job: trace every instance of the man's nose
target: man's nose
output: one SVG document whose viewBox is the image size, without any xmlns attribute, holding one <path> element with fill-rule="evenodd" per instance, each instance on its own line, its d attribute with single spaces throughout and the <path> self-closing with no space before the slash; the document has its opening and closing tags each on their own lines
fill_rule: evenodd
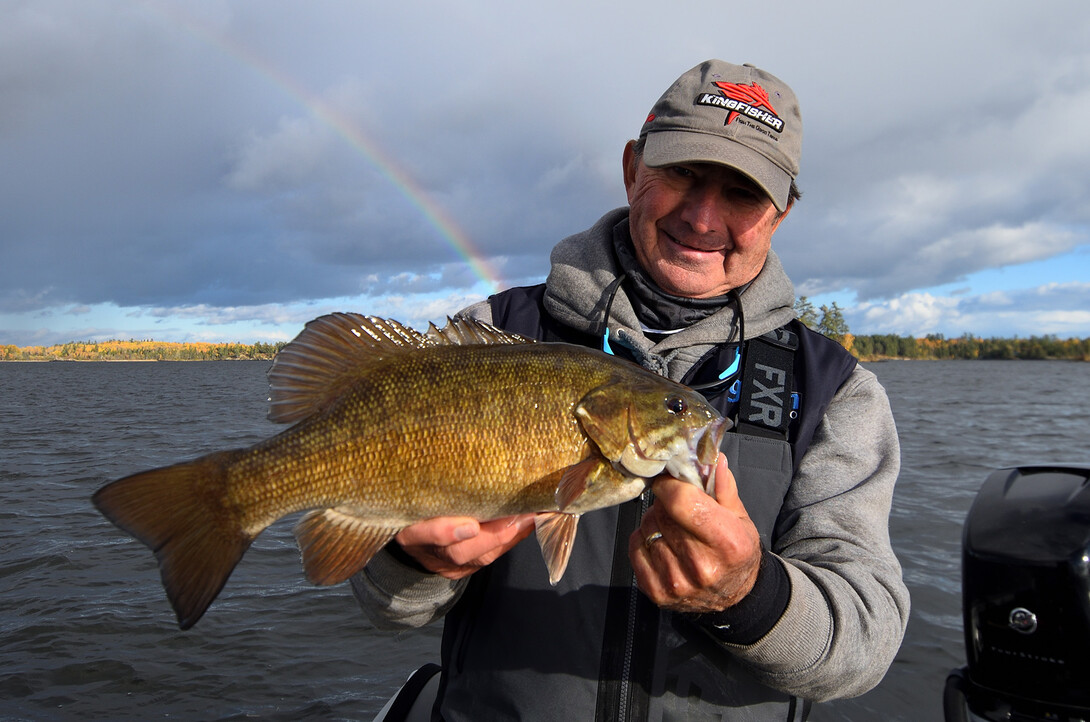
<svg viewBox="0 0 1090 722">
<path fill-rule="evenodd" d="M 681 217 L 692 229 L 696 234 L 705 234 L 722 230 L 723 218 L 727 202 L 719 190 L 711 184 L 698 184 L 688 190 L 684 197 Z"/>
</svg>

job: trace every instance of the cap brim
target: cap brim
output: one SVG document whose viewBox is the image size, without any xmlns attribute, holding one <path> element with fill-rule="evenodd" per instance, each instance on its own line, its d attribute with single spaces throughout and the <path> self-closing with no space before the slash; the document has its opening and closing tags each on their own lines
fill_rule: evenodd
<svg viewBox="0 0 1090 722">
<path fill-rule="evenodd" d="M 659 167 L 687 163 L 711 163 L 730 167 L 747 176 L 764 190 L 778 210 L 782 212 L 787 208 L 792 178 L 788 173 L 764 156 L 730 139 L 706 133 L 674 129 L 647 133 L 642 160 L 648 167 Z"/>
</svg>

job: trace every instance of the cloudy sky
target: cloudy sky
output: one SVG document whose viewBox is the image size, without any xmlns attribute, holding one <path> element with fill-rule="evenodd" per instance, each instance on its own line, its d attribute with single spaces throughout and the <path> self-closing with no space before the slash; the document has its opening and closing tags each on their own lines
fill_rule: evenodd
<svg viewBox="0 0 1090 722">
<path fill-rule="evenodd" d="M 308 319 L 335 309 L 391 316 L 416 326 L 442 317 L 498 288 L 542 280 L 552 244 L 624 202 L 619 158 L 655 99 L 681 72 L 709 57 L 761 65 L 790 83 L 801 99 L 805 128 L 800 202 L 773 241 L 798 289 L 817 304 L 838 302 L 854 333 L 1090 336 L 1090 7 L 1086 0 L 858 2 L 513 2 L 505 0 L 438 2 L 158 0 L 0 0 L 0 343 L 24 345 L 91 339 L 276 341 L 291 339 Z"/>
</svg>

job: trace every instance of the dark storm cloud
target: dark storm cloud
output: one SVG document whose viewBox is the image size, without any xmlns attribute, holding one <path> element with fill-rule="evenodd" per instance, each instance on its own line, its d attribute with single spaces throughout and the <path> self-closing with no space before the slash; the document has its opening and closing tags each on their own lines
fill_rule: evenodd
<svg viewBox="0 0 1090 722">
<path fill-rule="evenodd" d="M 406 67 L 400 76 L 378 74 L 367 56 L 340 59 L 331 81 L 312 92 L 344 122 L 358 126 L 391 161 L 386 168 L 347 139 L 284 80 L 225 52 L 209 39 L 165 21 L 171 16 L 124 3 L 111 5 L 117 16 L 72 4 L 27 4 L 5 34 L 19 39 L 19 48 L 9 44 L 2 107 L 10 109 L 0 137 L 0 160 L 23 171 L 0 180 L 0 234 L 8 260 L 0 271 L 0 310 L 16 311 L 69 303 L 242 305 L 352 294 L 374 285 L 365 279 L 409 272 L 432 283 L 432 291 L 467 278 L 444 269 L 462 258 L 449 236 L 455 229 L 430 221 L 418 204 L 425 195 L 398 187 L 389 172 L 403 172 L 487 254 L 544 254 L 553 241 L 613 201 L 583 173 L 571 172 L 550 187 L 548 178 L 573 167 L 572 148 L 526 100 L 527 83 L 510 82 L 504 97 L 489 99 L 495 89 L 468 72 L 450 78 L 440 70 L 417 77 L 421 68 Z M 270 63 L 291 60 L 284 51 L 296 39 L 285 27 L 294 17 L 284 5 L 269 9 L 273 31 L 247 52 L 270 52 Z M 225 35 L 255 32 L 246 19 L 227 12 L 217 19 Z M 503 112 L 479 119 L 488 101 Z M 43 65 L 18 61 L 41 56 L 51 60 Z"/>
<path fill-rule="evenodd" d="M 526 7 L 503 3 L 418 4 L 292 3 L 21 2 L 7 11 L 0 32 L 0 168 L 0 313 L 105 303 L 161 309 L 233 309 L 225 318 L 282 304 L 362 294 L 461 294 L 478 280 L 443 224 L 429 218 L 426 207 L 439 208 L 510 283 L 540 280 L 552 245 L 624 202 L 619 155 L 656 96 L 680 71 L 711 55 L 763 65 L 795 86 L 803 102 L 806 133 L 801 184 L 806 195 L 774 241 L 803 293 L 848 290 L 863 299 L 887 299 L 991 269 L 1061 255 L 1088 244 L 1085 190 L 1090 184 L 1090 14 L 1081 0 L 1030 6 L 1011 2 L 921 3 L 893 6 L 856 2 L 835 10 L 804 2 L 742 11 L 750 23 L 777 25 L 776 37 L 723 35 L 720 3 L 662 12 L 659 6 L 637 4 L 623 13 L 583 4 Z M 651 29 L 685 43 L 657 43 L 652 53 L 635 41 Z"/>
<path fill-rule="evenodd" d="M 1055 21 L 1055 45 L 1028 30 L 1048 23 L 1013 12 L 985 13 L 980 31 L 967 38 L 956 34 L 958 26 L 935 29 L 939 36 L 927 38 L 928 52 L 897 68 L 886 65 L 868 72 L 868 83 L 857 66 L 839 78 L 835 105 L 831 86 L 817 96 L 817 119 L 809 124 L 803 185 L 807 193 L 798 215 L 807 219 L 779 236 L 781 252 L 801 287 L 811 293 L 850 288 L 863 299 L 892 297 L 907 291 L 954 282 L 978 271 L 1044 259 L 1067 253 L 1090 242 L 1085 190 L 1090 184 L 1090 125 L 1077 119 L 1090 117 L 1090 56 L 1076 39 L 1090 29 L 1087 11 L 1056 5 L 1043 8 Z"/>
</svg>

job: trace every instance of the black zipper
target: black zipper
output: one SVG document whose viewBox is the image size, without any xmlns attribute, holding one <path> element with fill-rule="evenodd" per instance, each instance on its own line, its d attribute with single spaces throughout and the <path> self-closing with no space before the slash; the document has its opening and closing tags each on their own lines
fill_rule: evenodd
<svg viewBox="0 0 1090 722">
<path fill-rule="evenodd" d="M 627 722 L 633 691 L 633 664 L 637 634 L 639 610 L 639 597 L 640 593 L 634 574 L 630 574 L 628 597 L 627 619 L 623 660 L 618 698 L 617 722 Z M 640 520 L 650 505 L 651 490 L 646 490 L 639 498 L 639 516 Z M 624 544 L 627 551 L 627 536 Z"/>
<path fill-rule="evenodd" d="M 619 507 L 610 587 L 602 645 L 595 719 L 601 722 L 636 722 L 646 718 L 654 657 L 657 641 L 659 609 L 638 590 L 628 555 L 628 540 L 654 499 L 650 489 L 638 498 Z"/>
</svg>

